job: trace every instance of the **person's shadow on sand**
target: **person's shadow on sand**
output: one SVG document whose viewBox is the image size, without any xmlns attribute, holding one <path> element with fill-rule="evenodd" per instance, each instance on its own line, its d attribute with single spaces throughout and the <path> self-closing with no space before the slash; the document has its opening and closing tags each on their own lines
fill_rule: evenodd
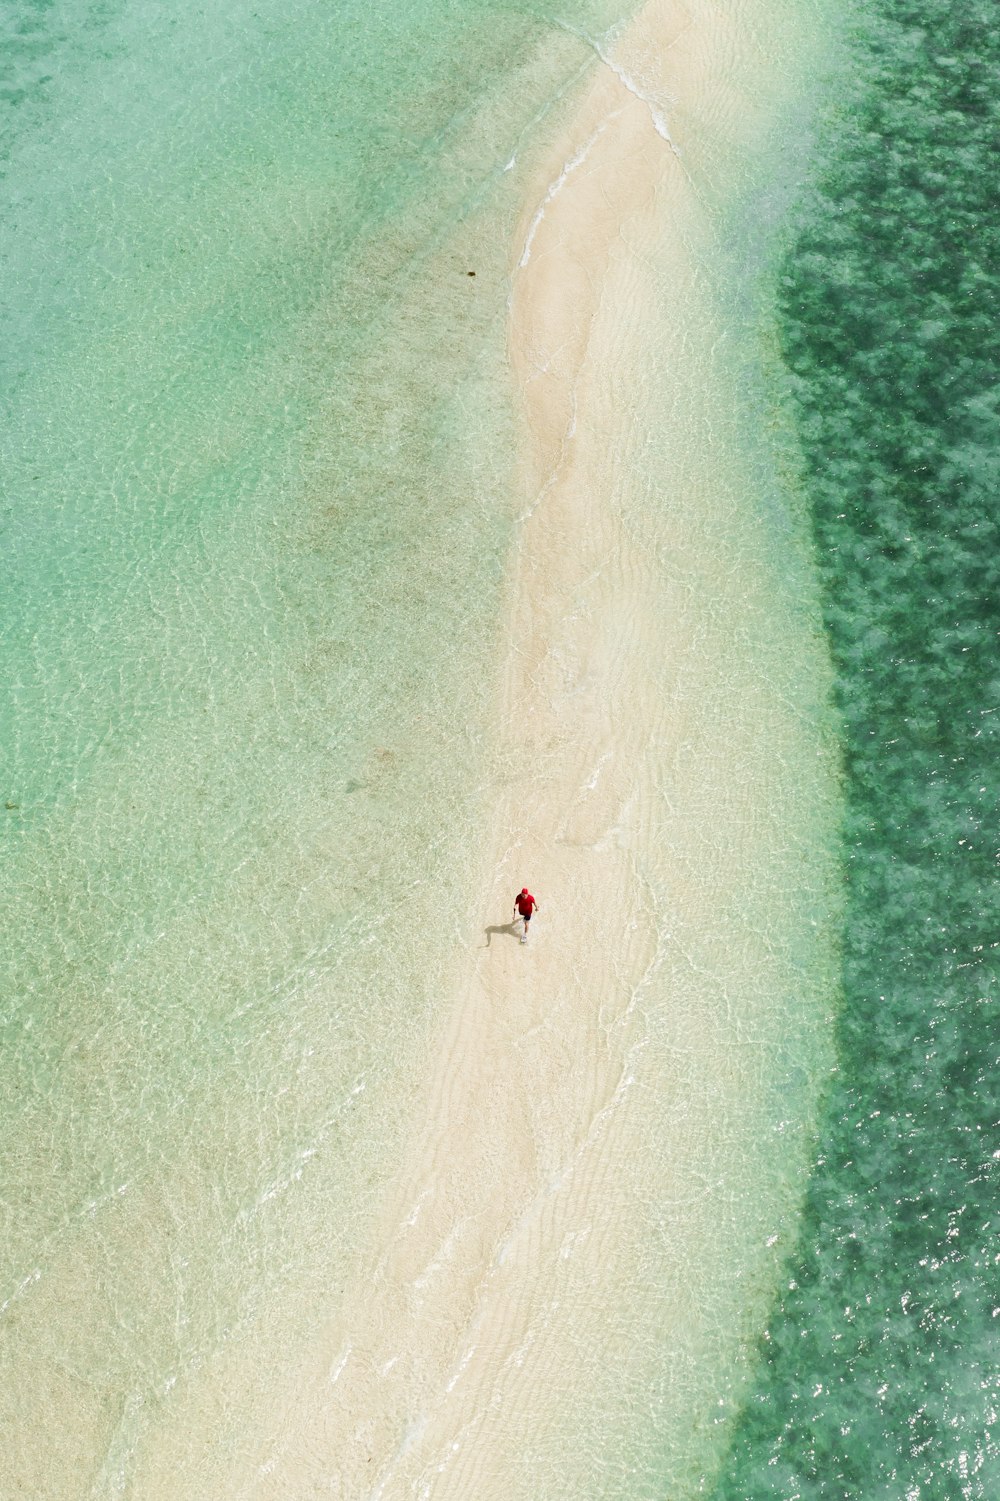
<svg viewBox="0 0 1000 1501">
<path fill-rule="evenodd" d="M 485 929 L 486 941 L 485 947 L 490 947 L 492 936 L 501 934 L 517 938 L 520 936 L 518 930 L 517 921 L 513 920 L 503 925 L 495 925 L 489 926 Z"/>
</svg>

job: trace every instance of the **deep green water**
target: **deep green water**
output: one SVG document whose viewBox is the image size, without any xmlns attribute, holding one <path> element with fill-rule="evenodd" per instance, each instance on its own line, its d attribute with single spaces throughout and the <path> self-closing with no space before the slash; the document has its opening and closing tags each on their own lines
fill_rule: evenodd
<svg viewBox="0 0 1000 1501">
<path fill-rule="evenodd" d="M 1000 1331 L 997 987 L 998 737 L 1000 730 L 1000 571 L 1000 37 L 994 5 L 975 0 L 881 0 L 869 8 L 856 40 L 857 80 L 832 125 L 828 161 L 804 210 L 779 286 L 782 341 L 799 423 L 843 729 L 847 810 L 844 839 L 847 899 L 837 1071 L 827 1104 L 799 1243 L 761 1348 L 760 1377 L 741 1418 L 714 1500 L 991 1501 L 1000 1493 Z"/>
</svg>

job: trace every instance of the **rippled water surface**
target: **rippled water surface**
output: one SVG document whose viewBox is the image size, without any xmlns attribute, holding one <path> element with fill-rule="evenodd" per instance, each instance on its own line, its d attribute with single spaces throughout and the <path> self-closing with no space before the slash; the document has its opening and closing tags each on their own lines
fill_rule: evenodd
<svg viewBox="0 0 1000 1501">
<path fill-rule="evenodd" d="M 119 1495 L 147 1409 L 237 1332 L 268 1316 L 290 1337 L 312 1294 L 342 1262 L 406 1097 L 407 1061 L 447 980 L 437 911 L 464 913 L 484 714 L 511 509 L 503 486 L 511 447 L 503 399 L 504 256 L 521 138 L 580 70 L 583 49 L 569 37 L 539 62 L 537 20 L 439 7 L 212 7 L 73 5 L 8 11 L 4 63 L 3 516 L 3 948 L 4 1360 L 5 1493 Z"/>
<path fill-rule="evenodd" d="M 504 363 L 510 244 L 540 139 L 596 59 L 589 41 L 620 18 L 595 1 L 553 19 L 540 5 L 337 5 L 56 4 L 11 6 L 3 23 L 0 161 L 4 184 L 2 335 L 2 839 L 2 1305 L 0 1491 L 59 1500 L 131 1496 L 138 1453 L 231 1349 L 252 1356 L 200 1415 L 236 1466 L 256 1368 L 295 1346 L 342 1290 L 408 1113 L 419 1061 L 450 994 L 482 836 L 504 581 L 517 511 L 510 484 L 518 433 Z M 732 289 L 710 308 L 742 332 L 703 368 L 724 376 L 710 430 L 737 436 L 718 511 L 700 507 L 697 468 L 654 404 L 688 383 L 644 350 L 646 416 L 621 508 L 652 554 L 663 548 L 665 591 L 691 601 L 693 647 L 679 674 L 678 715 L 690 708 L 689 766 L 706 750 L 697 816 L 722 848 L 720 810 L 743 807 L 750 782 L 723 779 L 733 745 L 763 780 L 824 745 L 824 658 L 799 513 L 775 467 L 768 402 L 750 370 L 762 251 L 788 197 L 771 156 L 744 203 L 745 252 L 713 251 Z M 722 1150 L 710 1181 L 687 1184 L 700 1221 L 732 1216 L 735 1278 L 753 1268 L 759 1302 L 780 1252 L 763 1247 L 762 1203 L 793 1216 L 801 1178 L 801 1133 L 827 1062 L 828 975 L 811 942 L 829 914 L 821 847 L 830 813 L 802 791 L 787 838 L 780 804 L 759 810 L 776 865 L 751 872 L 716 933 L 692 927 L 671 962 L 718 987 L 726 1060 L 705 1114 L 732 1088 L 750 1093 L 761 1134 L 741 1143 L 760 1175 L 733 1187 Z M 660 1435 L 661 1389 L 603 1449 L 588 1483 L 630 1497 L 628 1455 L 638 1449 L 645 1496 L 669 1451 L 672 1475 L 694 1488 L 719 1434 Z M 663 474 L 683 476 L 694 534 L 721 528 L 711 563 L 664 540 Z M 649 1196 L 649 1242 L 672 1258 L 652 1152 L 631 1170 Z M 674 1374 L 715 1359 L 711 1304 L 699 1337 L 674 1344 Z M 682 1086 L 663 1102 L 651 1144 L 685 1128 L 690 1102 Z M 781 966 L 779 993 L 740 972 L 741 942 Z M 945 789 L 955 773 L 936 718 L 921 731 Z M 755 742 L 753 695 L 774 695 L 774 740 Z M 665 1078 L 678 1062 L 664 1025 L 647 1050 Z M 985 389 L 968 387 L 968 424 L 993 420 Z M 692 892 L 713 874 L 710 859 L 682 874 Z M 680 1304 L 701 1284 L 697 1265 L 678 1277 Z M 668 896 L 677 874 L 665 854 L 656 874 Z M 669 277 L 661 270 L 663 326 L 671 322 Z M 978 1069 L 954 1041 L 949 1067 Z M 742 1387 L 723 1374 L 727 1416 Z"/>
<path fill-rule="evenodd" d="M 993 8 L 971 0 L 950 4 L 885 2 L 873 6 L 857 41 L 859 85 L 834 123 L 829 160 L 786 266 L 781 295 L 785 356 L 793 375 L 844 728 L 848 809 L 845 830 L 847 894 L 838 1072 L 828 1103 L 801 1241 L 762 1349 L 760 1383 L 743 1416 L 718 1498 L 972 1498 L 987 1501 L 998 1494 L 997 1179 L 996 921 L 1000 588 L 997 488 L 999 442 L 996 301 L 1000 276 L 1000 232 L 995 189 L 1000 130 L 1000 56 Z"/>
</svg>

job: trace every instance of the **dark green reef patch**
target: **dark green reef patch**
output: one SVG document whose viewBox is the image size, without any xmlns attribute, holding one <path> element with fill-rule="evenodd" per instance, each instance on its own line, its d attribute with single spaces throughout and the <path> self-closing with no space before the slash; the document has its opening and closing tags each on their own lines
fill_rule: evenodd
<svg viewBox="0 0 1000 1501">
<path fill-rule="evenodd" d="M 995 1501 L 1000 1494 L 1000 1086 L 998 1082 L 1000 603 L 1000 20 L 994 0 L 876 0 L 861 25 L 856 90 L 839 112 L 835 139 L 780 277 L 782 336 L 803 450 L 844 741 L 846 918 L 837 1073 L 824 1112 L 799 1243 L 761 1346 L 758 1380 L 739 1419 L 714 1500 Z"/>
</svg>

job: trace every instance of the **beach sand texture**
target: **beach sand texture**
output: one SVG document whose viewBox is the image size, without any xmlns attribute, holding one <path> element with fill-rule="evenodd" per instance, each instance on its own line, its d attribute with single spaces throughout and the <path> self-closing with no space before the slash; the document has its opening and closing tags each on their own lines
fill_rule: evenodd
<svg viewBox="0 0 1000 1501">
<path fill-rule="evenodd" d="M 769 594 L 765 536 L 744 504 L 756 481 L 731 418 L 734 374 L 714 354 L 723 337 L 706 268 L 714 212 L 770 125 L 766 92 L 746 92 L 770 55 L 747 15 L 713 3 L 654 3 L 608 48 L 538 176 L 511 252 L 510 368 L 523 416 L 522 517 L 511 573 L 491 818 L 482 860 L 483 899 L 453 1007 L 416 1100 L 403 1161 L 341 1309 L 306 1352 L 235 1382 L 270 1414 L 241 1460 L 241 1497 L 529 1498 L 692 1495 L 738 1398 L 752 1340 L 792 1226 L 804 1160 L 800 1146 L 826 1061 L 828 940 L 802 912 L 803 891 L 821 912 L 834 769 L 817 722 L 825 675 L 822 655 Z M 526 881 L 541 901 L 527 946 L 508 921 L 514 892 Z M 777 1107 L 771 1092 L 795 1065 L 805 1081 Z M 146 1492 L 168 1494 L 164 1469 Z"/>
<path fill-rule="evenodd" d="M 798 1209 L 816 1100 L 830 1067 L 833 772 L 814 580 L 759 364 L 760 266 L 778 203 L 754 198 L 791 160 L 780 129 L 800 106 L 819 31 L 795 0 L 656 2 L 626 27 L 588 32 L 540 14 L 427 6 L 345 17 L 303 0 L 276 26 L 255 11 L 111 16 L 37 114 L 21 112 L 19 251 L 26 364 L 9 443 L 34 502 L 13 512 L 15 728 L 6 884 L 14 1040 L 0 1077 L 10 1184 L 4 1266 L 5 1489 L 75 1501 L 267 1501 L 308 1496 L 548 1501 L 695 1496 L 724 1444 Z M 527 946 L 509 929 L 512 897 L 526 883 L 542 904 Z"/>
</svg>

